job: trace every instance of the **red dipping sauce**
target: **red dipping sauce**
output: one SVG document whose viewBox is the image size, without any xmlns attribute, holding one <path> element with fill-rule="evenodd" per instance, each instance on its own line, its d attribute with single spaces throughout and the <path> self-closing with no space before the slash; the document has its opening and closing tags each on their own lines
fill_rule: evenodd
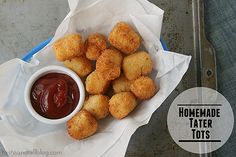
<svg viewBox="0 0 236 157">
<path fill-rule="evenodd" d="M 71 113 L 76 107 L 79 101 L 80 96 L 79 91 L 79 89 L 75 81 L 69 76 L 65 74 L 59 73 L 49 73 L 39 78 L 33 85 L 31 91 L 30 97 L 31 103 L 36 112 L 42 116 L 46 118 L 53 119 L 59 119 L 65 117 Z"/>
</svg>

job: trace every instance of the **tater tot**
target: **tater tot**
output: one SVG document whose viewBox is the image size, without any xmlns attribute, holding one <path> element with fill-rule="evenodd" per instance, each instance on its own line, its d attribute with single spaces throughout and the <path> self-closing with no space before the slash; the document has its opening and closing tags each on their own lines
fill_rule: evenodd
<svg viewBox="0 0 236 157">
<path fill-rule="evenodd" d="M 120 76 L 121 68 L 122 58 L 123 58 L 119 51 L 117 51 L 109 49 L 105 49 L 99 57 L 96 63 L 96 70 L 100 76 L 101 75 L 104 79 L 109 80 L 113 80 L 119 77 Z"/>
<path fill-rule="evenodd" d="M 97 60 L 100 55 L 101 55 L 101 51 L 97 46 L 93 45 L 90 45 L 87 47 L 86 56 L 89 60 Z"/>
<path fill-rule="evenodd" d="M 107 48 L 107 46 L 106 37 L 103 35 L 99 33 L 97 33 L 89 35 L 88 39 L 88 43 L 96 46 L 101 50 L 103 50 Z"/>
<path fill-rule="evenodd" d="M 77 56 L 81 56 L 84 52 L 84 43 L 80 35 L 78 34 L 69 34 L 71 35 L 66 35 L 66 36 L 56 41 L 53 45 L 53 49 L 55 53 L 56 59 L 60 61 L 64 61 L 72 58 Z"/>
<path fill-rule="evenodd" d="M 86 91 L 90 94 L 101 94 L 105 93 L 109 86 L 110 82 L 110 81 L 105 80 L 104 78 L 99 75 L 97 75 L 99 74 L 95 71 L 88 75 L 85 82 L 86 86 Z"/>
<path fill-rule="evenodd" d="M 130 112 L 134 110 L 134 109 L 137 105 L 136 99 L 134 95 L 130 92 L 123 92 L 113 95 L 112 97 L 109 101 L 109 110 L 112 116 L 116 118 L 117 119 L 121 119 L 127 116 Z"/>
<path fill-rule="evenodd" d="M 109 101 L 109 97 L 104 95 L 98 94 L 100 95 L 93 95 L 89 96 L 89 98 L 85 101 L 83 109 L 85 109 L 89 112 L 97 119 L 101 119 L 106 117 L 109 113 L 109 104 L 108 106 Z"/>
<path fill-rule="evenodd" d="M 89 35 L 88 40 L 87 38 L 85 46 L 86 52 L 86 57 L 90 60 L 97 60 L 100 55 L 101 55 L 101 51 L 107 48 L 107 44 L 105 36 L 99 33 L 97 33 Z"/>
<path fill-rule="evenodd" d="M 94 134 L 96 131 L 98 127 L 98 124 L 95 118 L 89 112 L 85 110 L 81 110 L 67 122 L 67 129 L 68 133 L 72 138 L 80 140 L 90 136 Z"/>
<path fill-rule="evenodd" d="M 76 57 L 69 60 L 64 61 L 64 65 L 75 72 L 81 77 L 87 76 L 92 70 L 92 64 L 86 57 L 82 56 L 80 57 Z"/>
<path fill-rule="evenodd" d="M 115 93 L 123 92 L 127 92 L 131 90 L 130 89 L 131 81 L 127 79 L 124 75 L 121 75 L 121 76 L 113 81 L 112 82 L 112 87 Z"/>
<path fill-rule="evenodd" d="M 153 80 L 150 78 L 146 76 L 141 76 L 141 77 L 137 79 L 132 83 L 130 89 L 131 87 L 131 90 L 137 98 L 143 100 L 148 99 L 155 95 L 155 93 L 160 89 L 158 88 L 157 88 Z"/>
<path fill-rule="evenodd" d="M 122 65 L 123 71 L 125 75 L 129 80 L 133 80 L 136 79 L 142 75 L 146 75 L 150 73 L 151 73 L 153 65 L 151 58 L 149 54 L 143 51 L 142 51 L 131 55 L 124 57 L 123 63 Z"/>
<path fill-rule="evenodd" d="M 116 24 L 113 29 L 110 33 L 108 39 L 111 45 L 112 45 L 118 49 L 119 50 L 126 54 L 131 54 L 135 52 L 139 47 L 141 43 L 141 38 L 127 23 L 123 22 L 120 22 Z"/>
</svg>

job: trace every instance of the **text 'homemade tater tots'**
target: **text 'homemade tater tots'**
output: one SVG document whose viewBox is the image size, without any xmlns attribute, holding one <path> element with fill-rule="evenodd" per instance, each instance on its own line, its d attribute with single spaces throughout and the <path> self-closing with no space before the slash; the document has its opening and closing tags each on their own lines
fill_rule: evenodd
<svg viewBox="0 0 236 157">
<path fill-rule="evenodd" d="M 101 94 L 105 93 L 109 86 L 110 82 L 110 81 L 105 80 L 104 78 L 99 75 L 98 75 L 97 71 L 95 71 L 88 75 L 88 77 L 86 79 L 85 83 L 86 87 L 86 91 L 90 94 Z"/>
<path fill-rule="evenodd" d="M 130 92 L 121 92 L 114 95 L 113 95 L 109 101 L 109 110 L 112 116 L 116 118 L 117 119 L 121 119 L 127 116 L 130 112 L 134 110 L 134 109 L 137 105 L 136 99 L 134 95 Z"/>
<path fill-rule="evenodd" d="M 151 73 L 153 65 L 151 58 L 149 54 L 143 51 L 142 51 L 135 53 L 131 55 L 124 57 L 124 58 L 122 66 L 123 71 L 125 75 L 129 80 L 133 80 L 138 78 L 139 77 L 143 75 L 147 75 L 147 74 Z"/>
<path fill-rule="evenodd" d="M 76 57 L 69 60 L 64 61 L 64 65 L 75 72 L 81 77 L 83 77 L 89 74 L 92 70 L 92 64 L 86 57 L 82 56 L 80 57 Z"/>
<path fill-rule="evenodd" d="M 132 27 L 130 27 L 127 23 L 123 22 L 120 22 L 116 24 L 113 29 L 110 33 L 108 39 L 111 44 L 112 45 L 125 54 L 131 54 L 135 52 L 140 46 L 141 42 L 141 37 L 134 31 Z"/>
<path fill-rule="evenodd" d="M 109 113 L 109 97 L 104 95 L 98 94 L 100 95 L 90 95 L 88 99 L 86 100 L 84 104 L 83 109 L 85 109 L 92 114 L 95 118 L 100 119 L 105 118 Z"/>
<path fill-rule="evenodd" d="M 96 131 L 98 127 L 97 121 L 89 112 L 85 110 L 81 110 L 67 122 L 67 129 L 68 133 L 72 138 L 81 140 L 94 134 Z"/>
<path fill-rule="evenodd" d="M 57 60 L 62 61 L 64 61 L 72 58 L 77 56 L 81 56 L 84 52 L 84 43 L 80 35 L 78 34 L 70 34 L 56 41 L 53 45 L 53 49 Z"/>
</svg>

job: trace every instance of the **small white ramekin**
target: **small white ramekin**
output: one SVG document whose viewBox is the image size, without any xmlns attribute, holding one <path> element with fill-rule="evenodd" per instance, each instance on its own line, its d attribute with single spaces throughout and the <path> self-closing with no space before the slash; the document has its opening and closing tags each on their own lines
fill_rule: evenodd
<svg viewBox="0 0 236 157">
<path fill-rule="evenodd" d="M 26 105 L 27 108 L 31 115 L 35 118 L 41 122 L 48 124 L 59 124 L 67 122 L 70 119 L 82 108 L 84 102 L 85 96 L 85 92 L 83 83 L 77 74 L 75 73 L 71 70 L 67 68 L 60 66 L 47 66 L 37 71 L 31 76 L 26 85 L 24 92 L 24 97 Z M 35 111 L 31 103 L 30 97 L 31 91 L 31 89 L 36 80 L 45 75 L 49 73 L 60 73 L 65 74 L 69 76 L 77 83 L 79 90 L 80 97 L 77 105 L 73 112 L 72 112 L 68 115 L 65 117 L 58 119 L 49 119 L 42 116 Z"/>
</svg>

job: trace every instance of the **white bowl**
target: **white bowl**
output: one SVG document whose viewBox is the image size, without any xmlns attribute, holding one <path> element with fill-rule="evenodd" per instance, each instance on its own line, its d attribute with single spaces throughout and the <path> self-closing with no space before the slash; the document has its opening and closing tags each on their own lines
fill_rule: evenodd
<svg viewBox="0 0 236 157">
<path fill-rule="evenodd" d="M 67 68 L 60 66 L 48 66 L 39 70 L 32 75 L 28 81 L 25 88 L 24 95 L 26 105 L 28 110 L 33 117 L 40 121 L 44 123 L 51 124 L 59 124 L 64 123 L 73 117 L 82 107 L 84 102 L 85 96 L 85 92 L 83 83 L 77 74 L 75 73 L 71 70 Z M 31 89 L 36 80 L 45 75 L 49 73 L 60 73 L 65 74 L 69 76 L 75 81 L 78 86 L 80 95 L 79 101 L 76 107 L 73 112 L 72 112 L 68 115 L 65 117 L 58 119 L 52 119 L 46 118 L 42 116 L 38 113 L 36 112 L 31 103 L 30 97 L 31 91 Z"/>
</svg>

